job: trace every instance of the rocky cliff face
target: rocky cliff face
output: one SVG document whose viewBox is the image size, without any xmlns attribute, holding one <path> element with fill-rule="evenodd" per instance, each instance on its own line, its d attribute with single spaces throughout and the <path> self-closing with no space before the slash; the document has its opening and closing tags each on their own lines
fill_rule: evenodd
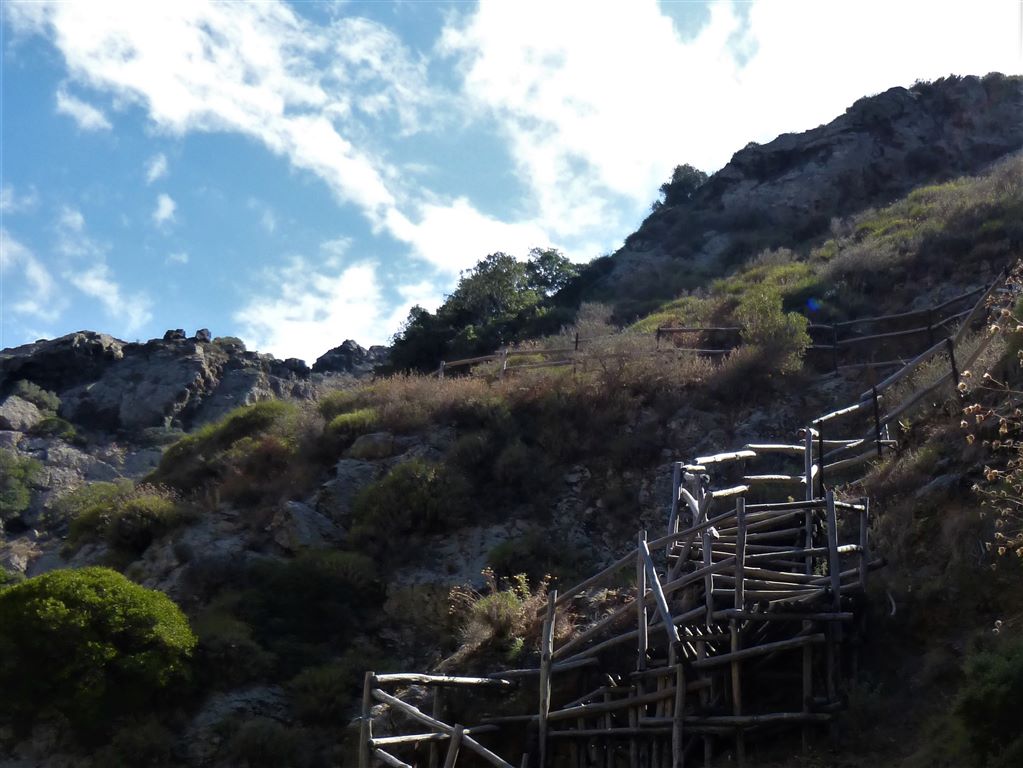
<svg viewBox="0 0 1023 768">
<path fill-rule="evenodd" d="M 791 246 L 826 231 L 831 219 L 890 202 L 917 186 L 977 172 L 996 159 L 1023 147 L 1023 77 L 992 76 L 951 78 L 907 88 L 898 87 L 857 101 L 841 116 L 826 125 L 798 134 L 785 134 L 764 145 L 751 144 L 738 152 L 682 205 L 661 208 L 652 214 L 616 255 L 602 289 L 613 294 L 655 299 L 671 295 L 686 283 L 684 273 L 719 273 L 768 247 Z"/>
<path fill-rule="evenodd" d="M 235 407 L 274 397 L 308 397 L 311 391 L 309 368 L 300 360 L 278 360 L 272 356 L 248 351 L 234 339 L 211 340 L 202 334 L 186 339 L 183 333 L 169 332 L 164 339 L 138 343 L 127 343 L 105 334 L 85 331 L 0 351 L 0 394 L 8 392 L 17 381 L 26 380 L 57 394 L 61 400 L 59 415 L 77 426 L 108 432 L 123 430 L 131 432 L 154 427 L 175 427 L 185 429 L 218 418 Z"/>
</svg>

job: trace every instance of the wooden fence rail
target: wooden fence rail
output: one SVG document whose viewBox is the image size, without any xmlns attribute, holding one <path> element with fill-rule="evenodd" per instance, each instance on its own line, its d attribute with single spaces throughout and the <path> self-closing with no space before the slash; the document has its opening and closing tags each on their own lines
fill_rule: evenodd
<svg viewBox="0 0 1023 768">
<path fill-rule="evenodd" d="M 974 319 L 978 310 L 994 288 L 1002 282 L 1000 277 L 986 287 L 978 287 L 929 308 L 880 316 L 861 318 L 829 324 L 809 324 L 810 333 L 821 332 L 829 341 L 815 340 L 808 349 L 812 351 L 830 353 L 833 371 L 902 366 L 903 362 L 899 360 L 854 362 L 840 363 L 838 351 L 860 345 L 911 337 L 926 333 L 931 344 L 936 339 L 939 331 L 960 318 L 967 318 L 964 325 Z M 585 338 L 575 334 L 572 346 L 556 348 L 504 348 L 494 353 L 438 363 L 437 376 L 442 379 L 449 371 L 488 362 L 501 362 L 499 376 L 519 370 L 576 365 L 584 346 L 604 339 L 620 337 L 624 334 L 611 334 Z M 735 326 L 660 326 L 652 333 L 634 335 L 653 336 L 658 349 L 662 338 L 712 333 L 732 336 L 736 343 L 728 347 L 674 346 L 669 351 L 719 357 L 730 354 L 738 345 L 743 328 Z M 926 324 L 914 328 L 841 338 L 842 332 L 863 325 L 872 325 L 904 320 L 917 317 L 925 318 Z M 560 359 L 514 365 L 509 365 L 509 359 L 524 356 L 544 357 L 550 355 L 568 355 Z M 981 293 L 979 302 L 965 310 L 945 315 L 940 314 L 950 307 Z"/>
<path fill-rule="evenodd" d="M 970 367 L 991 345 L 993 334 L 969 340 L 966 333 L 990 302 L 998 282 L 986 288 L 975 305 L 944 319 L 962 322 L 956 334 L 931 340 L 929 347 L 853 402 L 810 420 L 795 440 L 760 440 L 674 464 L 665 534 L 652 538 L 639 530 L 635 546 L 608 567 L 567 589 L 550 591 L 543 607 L 539 668 L 501 670 L 482 676 L 366 673 L 360 722 L 360 768 L 377 764 L 415 768 L 455 768 L 460 755 L 501 768 L 513 765 L 494 750 L 517 743 L 520 767 L 681 768 L 701 755 L 706 767 L 723 751 L 740 768 L 746 764 L 747 742 L 786 727 L 801 726 L 806 744 L 814 727 L 829 723 L 848 699 L 842 687 L 856 663 L 856 635 L 870 571 L 884 564 L 871 554 L 869 499 L 839 499 L 833 482 L 897 446 L 887 426 Z M 382 687 L 428 686 L 438 691 L 474 691 L 481 701 L 492 695 L 497 705 L 513 691 L 536 691 L 534 712 L 491 716 L 476 707 L 471 722 L 445 723 L 437 699 L 431 716 Z M 927 310 L 845 322 L 841 328 L 925 315 L 928 325 L 860 338 L 856 342 L 906 336 L 943 326 L 936 314 L 982 291 L 978 288 Z M 618 588 L 618 603 L 581 625 L 570 637 L 558 639 L 554 628 L 569 611 L 585 617 L 594 594 L 604 588 Z M 373 736 L 372 702 L 384 703 L 413 731 Z M 510 357 L 534 352 L 502 350 L 503 368 Z M 752 463 L 771 461 L 768 471 L 750 469 Z M 787 495 L 793 484 L 802 487 L 798 501 Z M 500 736 L 492 750 L 482 742 Z M 930 380 L 913 381 L 925 369 Z"/>
</svg>

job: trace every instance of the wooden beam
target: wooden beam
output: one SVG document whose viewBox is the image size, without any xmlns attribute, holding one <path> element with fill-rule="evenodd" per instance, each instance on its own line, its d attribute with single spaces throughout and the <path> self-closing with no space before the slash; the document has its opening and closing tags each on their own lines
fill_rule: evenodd
<svg viewBox="0 0 1023 768">
<path fill-rule="evenodd" d="M 409 684 L 433 686 L 451 686 L 509 688 L 516 685 L 513 681 L 492 677 L 462 677 L 413 673 L 375 674 L 375 680 L 378 685 L 397 684 Z"/>
<path fill-rule="evenodd" d="M 723 654 L 696 661 L 692 664 L 699 669 L 704 669 L 731 663 L 733 661 L 756 657 L 779 651 L 800 648 L 805 645 L 823 643 L 826 639 L 823 633 L 816 634 L 763 644 L 738 651 L 734 653 Z"/>
<path fill-rule="evenodd" d="M 454 728 L 424 713 L 416 707 L 393 696 L 379 689 L 373 689 L 372 696 L 379 701 L 389 704 L 393 708 L 398 709 L 413 719 L 429 726 L 440 732 L 450 735 L 454 733 Z M 498 768 L 515 768 L 511 765 L 469 736 L 463 736 L 463 743 L 481 757 Z"/>
</svg>

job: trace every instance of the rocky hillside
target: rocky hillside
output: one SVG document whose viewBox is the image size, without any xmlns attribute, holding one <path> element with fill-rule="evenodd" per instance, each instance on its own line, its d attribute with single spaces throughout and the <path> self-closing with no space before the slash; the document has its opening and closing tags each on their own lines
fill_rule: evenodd
<svg viewBox="0 0 1023 768">
<path fill-rule="evenodd" d="M 859 100 L 832 122 L 799 134 L 785 134 L 764 145 L 751 144 L 736 153 L 730 162 L 680 205 L 661 207 L 653 213 L 610 260 L 599 267 L 609 272 L 586 290 L 584 294 L 615 300 L 627 315 L 729 271 L 765 248 L 804 246 L 827 232 L 831 219 L 889 203 L 916 187 L 978 172 L 999 157 L 1023 147 L 1023 78 L 992 74 L 985 77 L 952 77 L 907 88 L 899 87 Z M 593 282 L 594 273 L 582 277 Z"/>
<path fill-rule="evenodd" d="M 248 351 L 235 339 L 176 331 L 140 345 L 85 331 L 0 352 L 0 681 L 22 696 L 0 696 L 0 768 L 354 766 L 350 725 L 365 669 L 477 670 L 536 664 L 535 602 L 550 577 L 570 582 L 615 559 L 640 529 L 662 527 L 673 464 L 709 449 L 790 435 L 808 419 L 870 386 L 864 372 L 824 373 L 809 347 L 806 312 L 831 321 L 939 302 L 988 282 L 1023 254 L 1023 154 L 1002 156 L 1023 144 L 1020 79 L 956 78 L 862 100 L 834 124 L 742 151 L 686 203 L 656 211 L 616 258 L 594 265 L 584 280 L 612 265 L 601 290 L 658 310 L 624 332 L 608 323 L 608 309 L 588 305 L 571 328 L 533 343 L 556 350 L 576 334 L 595 339 L 571 368 L 537 368 L 502 377 L 482 367 L 474 375 L 370 377 L 387 351 L 345 342 L 312 365 Z M 967 765 L 1005 756 L 1006 699 L 1023 692 L 1023 654 L 993 643 L 993 625 L 1004 637 L 1023 622 L 1017 565 L 994 560 L 1008 530 L 1023 544 L 1018 519 L 1003 529 L 980 517 L 973 484 L 998 481 L 986 468 L 1002 423 L 994 416 L 963 443 L 961 404 L 951 389 L 923 402 L 897 424 L 904 452 L 875 466 L 862 489 L 877 500 L 874 538 L 889 567 L 876 580 L 874 644 L 861 650 L 862 687 L 852 690 L 842 733 L 856 745 L 839 757 L 822 740 L 809 758 L 817 765 Z M 661 323 L 743 324 L 742 346 L 723 361 L 674 352 L 647 332 Z M 1019 317 L 998 320 L 1007 338 L 990 370 L 1011 385 L 1018 344 L 1011 336 Z M 993 412 L 1010 401 L 978 372 L 966 389 Z M 615 589 L 595 594 L 572 620 L 580 628 L 615 602 Z M 56 594 L 68 606 L 84 596 L 97 628 L 49 609 Z M 134 624 L 131 642 L 111 628 L 144 603 L 152 613 Z M 139 594 L 128 581 L 168 594 L 177 607 Z M 700 290 L 679 294 L 669 281 L 685 274 Z M 961 170 L 974 174 L 933 184 Z M 1005 430 L 1022 428 L 1010 415 Z"/>
</svg>

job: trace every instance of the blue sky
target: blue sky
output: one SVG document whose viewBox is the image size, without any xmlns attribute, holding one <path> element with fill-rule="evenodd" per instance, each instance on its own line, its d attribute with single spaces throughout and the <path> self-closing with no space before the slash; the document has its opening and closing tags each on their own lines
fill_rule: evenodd
<svg viewBox="0 0 1023 768">
<path fill-rule="evenodd" d="M 128 339 L 147 339 L 177 327 L 242 337 L 252 348 L 310 361 L 348 337 L 365 344 L 387 342 L 415 302 L 434 309 L 463 270 L 497 249 L 524 257 L 531 246 L 556 246 L 580 262 L 616 249 L 647 213 L 659 185 L 680 162 L 715 171 L 742 145 L 828 122 L 860 96 L 945 75 L 1023 72 L 1023 3 L 1013 0 L 964 3 L 772 0 L 748 3 L 515 0 L 468 2 L 61 2 L 8 0 L 3 4 L 0 190 L 0 348 L 88 328 Z"/>
</svg>

